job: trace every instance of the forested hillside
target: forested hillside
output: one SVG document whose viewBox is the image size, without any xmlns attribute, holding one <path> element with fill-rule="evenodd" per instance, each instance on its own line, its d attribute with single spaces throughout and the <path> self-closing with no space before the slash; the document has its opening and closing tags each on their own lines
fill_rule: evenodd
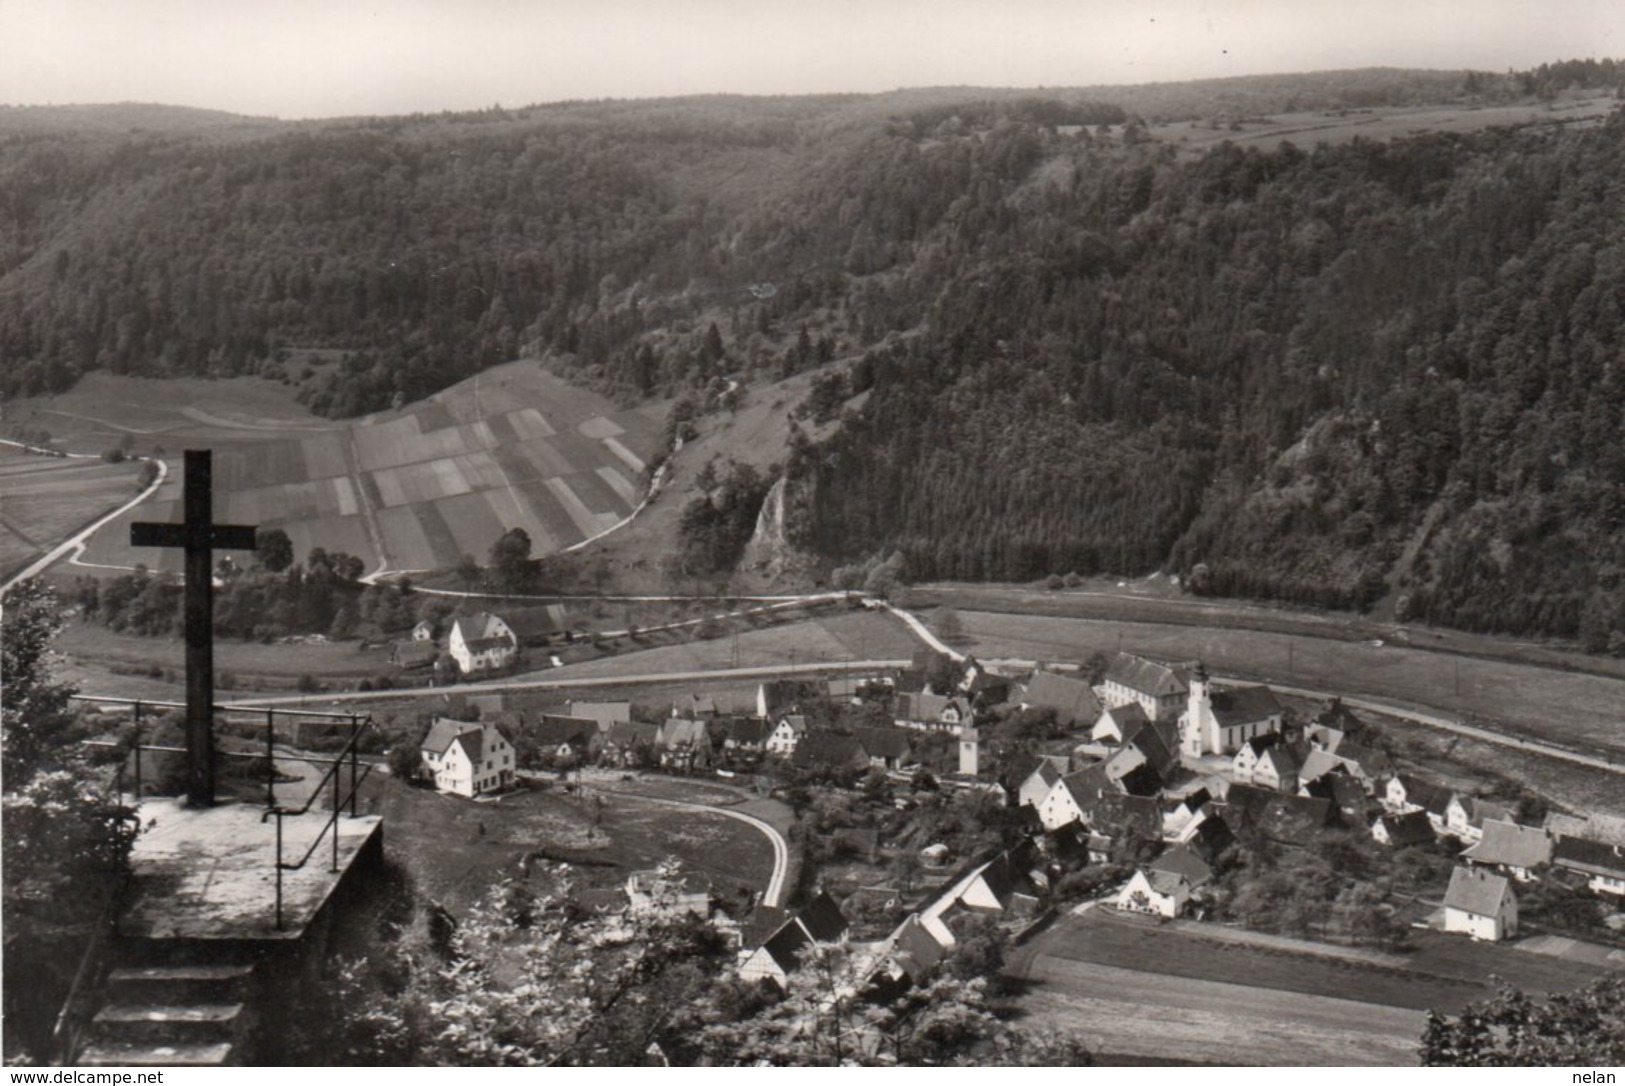
<svg viewBox="0 0 1625 1086">
<path fill-rule="evenodd" d="M 1194 91 L 938 92 L 872 97 L 577 104 L 468 115 L 143 133 L 25 131 L 0 139 L 0 381 L 8 397 L 64 388 L 93 367 L 136 374 L 262 374 L 298 382 L 314 410 L 348 416 L 424 395 L 501 360 L 528 355 L 624 400 L 691 392 L 696 406 L 727 403 L 703 390 L 828 365 L 808 412 L 826 416 L 860 393 L 834 437 L 788 451 L 790 537 L 834 563 L 902 551 L 910 577 L 1025 579 L 1056 573 L 1179 571 L 1195 589 L 1357 608 L 1381 599 L 1401 616 L 1472 627 L 1581 637 L 1590 648 L 1625 651 L 1625 313 L 1625 120 L 1262 151 L 1226 146 L 1197 157 L 1150 137 L 1143 121 L 1201 115 Z M 1550 99 L 1581 83 L 1618 93 L 1619 65 L 1584 62 L 1507 76 L 1386 72 L 1226 82 L 1212 89 L 1212 114 L 1529 95 Z M 306 347 L 342 361 L 299 372 Z"/>
</svg>

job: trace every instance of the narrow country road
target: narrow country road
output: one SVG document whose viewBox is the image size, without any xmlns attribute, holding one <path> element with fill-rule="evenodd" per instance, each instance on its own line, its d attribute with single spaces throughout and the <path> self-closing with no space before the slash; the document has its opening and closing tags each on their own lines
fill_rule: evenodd
<svg viewBox="0 0 1625 1086">
<path fill-rule="evenodd" d="M 789 854 L 787 841 L 776 829 L 762 819 L 729 809 L 681 801 L 652 797 L 631 792 L 587 788 L 597 794 L 649 803 L 704 814 L 720 815 L 753 826 L 768 837 L 774 851 L 774 869 L 761 900 L 763 905 L 782 908 L 785 895 Z"/>
<path fill-rule="evenodd" d="M 158 465 L 158 473 L 153 482 L 127 502 L 96 520 L 0 585 L 0 593 L 7 591 L 15 585 L 38 574 L 70 553 L 82 553 L 86 542 L 92 534 L 110 522 L 154 495 L 167 479 L 168 467 L 162 459 L 151 461 Z M 71 459 L 95 459 L 100 458 L 87 454 L 65 454 Z M 9 441 L 3 444 L 17 444 Z M 131 458 L 143 460 L 148 458 Z"/>
</svg>

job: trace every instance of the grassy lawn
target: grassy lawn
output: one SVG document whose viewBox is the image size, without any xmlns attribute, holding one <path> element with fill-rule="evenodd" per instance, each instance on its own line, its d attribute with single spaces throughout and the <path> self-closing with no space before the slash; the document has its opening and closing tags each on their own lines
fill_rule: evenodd
<svg viewBox="0 0 1625 1086">
<path fill-rule="evenodd" d="M 644 803 L 629 795 L 609 797 L 595 821 L 595 800 L 582 794 L 570 795 L 558 786 L 519 791 L 497 803 L 480 803 L 407 787 L 393 780 L 380 782 L 382 810 L 388 826 L 386 848 L 411 871 L 421 891 L 456 914 L 466 909 L 498 879 L 519 876 L 521 858 L 534 854 L 571 865 L 571 876 L 578 885 L 609 887 L 623 885 L 628 874 L 675 856 L 686 870 L 709 876 L 717 893 L 726 900 L 744 889 L 761 890 L 771 875 L 773 854 L 770 843 L 758 830 L 734 820 Z"/>
<path fill-rule="evenodd" d="M 1625 724 L 1619 707 L 1625 703 L 1625 680 L 1496 660 L 1442 655 L 1401 647 L 1252 630 L 959 610 L 967 642 L 977 654 L 990 657 L 1081 660 L 1096 652 L 1110 654 L 1120 649 L 1175 660 L 1200 659 L 1220 674 L 1370 697 L 1483 717 L 1501 728 L 1584 748 L 1625 750 Z"/>
</svg>

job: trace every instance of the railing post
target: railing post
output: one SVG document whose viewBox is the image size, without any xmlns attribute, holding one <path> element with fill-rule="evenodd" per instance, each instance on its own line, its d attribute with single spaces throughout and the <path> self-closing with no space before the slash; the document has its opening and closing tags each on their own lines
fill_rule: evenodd
<svg viewBox="0 0 1625 1086">
<path fill-rule="evenodd" d="M 332 836 L 332 862 L 331 871 L 335 873 L 339 871 L 339 849 L 338 844 L 339 830 L 338 821 L 342 809 L 340 793 L 340 765 L 335 765 L 333 775 L 333 811 L 329 822 L 329 826 Z"/>
<path fill-rule="evenodd" d="M 134 796 L 136 804 L 140 803 L 142 796 L 142 770 L 141 766 L 142 746 L 142 736 L 138 729 L 136 735 L 136 743 L 134 749 Z"/>
<path fill-rule="evenodd" d="M 283 919 L 283 835 L 282 816 L 280 812 L 273 810 L 276 824 L 275 888 L 275 926 L 278 931 L 282 931 L 284 926 Z"/>
<path fill-rule="evenodd" d="M 274 784 L 275 780 L 274 755 L 274 709 L 266 708 L 266 754 L 267 758 L 266 801 L 268 807 L 275 806 Z"/>
<path fill-rule="evenodd" d="M 357 808 L 358 742 L 359 727 L 356 716 L 351 716 L 350 765 L 350 818 L 356 818 L 358 812 Z"/>
</svg>

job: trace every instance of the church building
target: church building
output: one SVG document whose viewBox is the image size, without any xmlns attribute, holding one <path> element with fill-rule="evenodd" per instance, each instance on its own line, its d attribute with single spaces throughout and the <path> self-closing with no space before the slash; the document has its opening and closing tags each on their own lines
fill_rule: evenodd
<svg viewBox="0 0 1625 1086">
<path fill-rule="evenodd" d="M 1280 733 L 1283 723 L 1283 708 L 1273 691 L 1265 686 L 1244 686 L 1214 691 L 1202 663 L 1198 663 L 1191 674 L 1186 709 L 1180 720 L 1181 754 L 1193 758 L 1208 754 L 1233 755 L 1249 740 L 1260 736 Z"/>
</svg>

